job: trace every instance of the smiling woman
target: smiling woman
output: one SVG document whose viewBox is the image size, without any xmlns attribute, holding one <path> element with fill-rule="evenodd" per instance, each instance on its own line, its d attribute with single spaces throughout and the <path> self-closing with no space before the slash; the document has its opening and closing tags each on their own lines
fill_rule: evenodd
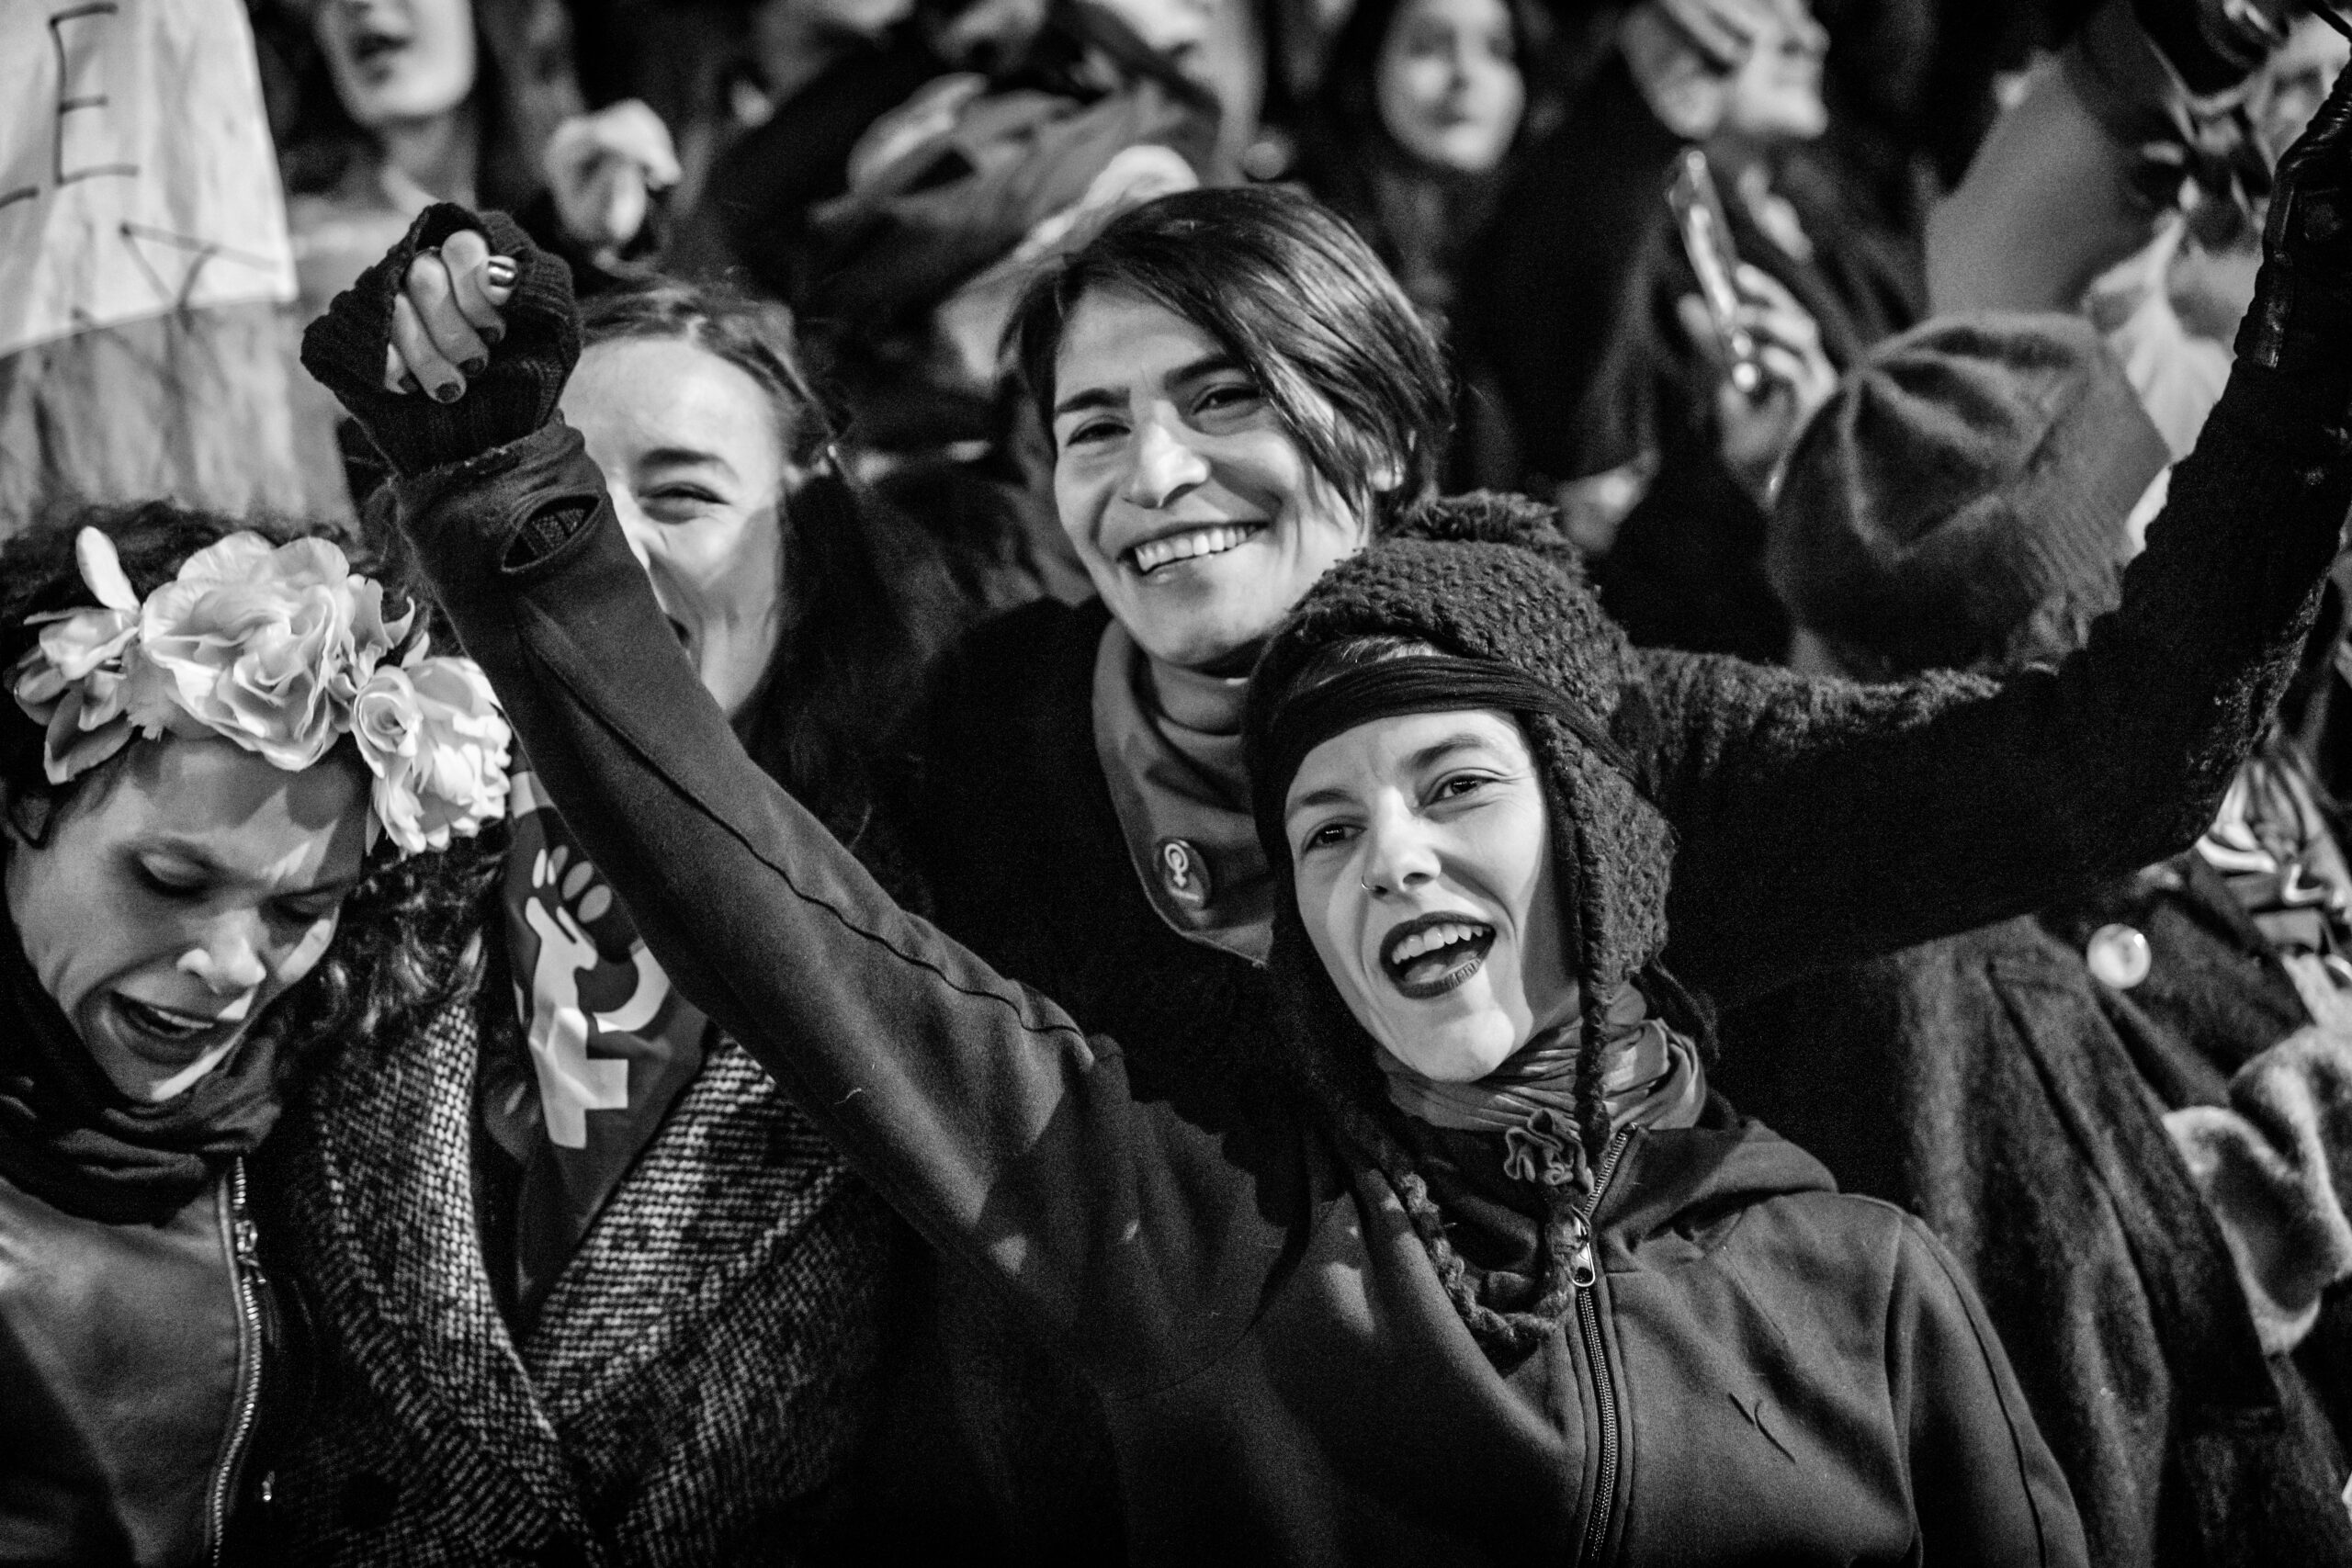
<svg viewBox="0 0 2352 1568">
<path fill-rule="evenodd" d="M 394 1032 L 457 983 L 464 919 L 485 886 L 479 859 L 435 854 L 503 814 L 506 730 L 476 669 L 426 654 L 419 618 L 324 538 L 259 533 L 160 503 L 23 535 L 0 555 L 0 662 L 12 697 L 0 716 L 0 829 L 5 829 L 5 919 L 0 919 L 0 1365 L 9 1366 L 9 1420 L 0 1424 L 0 1539 L 31 1562 L 104 1560 L 139 1542 L 139 1561 L 179 1564 L 232 1552 L 262 1398 L 286 1370 L 264 1330 L 277 1317 L 245 1207 L 244 1160 L 273 1128 L 288 1073 L 330 1040 Z"/>
</svg>

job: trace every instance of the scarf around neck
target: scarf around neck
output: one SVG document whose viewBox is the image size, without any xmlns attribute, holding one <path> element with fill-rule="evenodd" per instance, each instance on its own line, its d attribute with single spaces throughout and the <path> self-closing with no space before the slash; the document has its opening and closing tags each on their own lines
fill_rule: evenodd
<svg viewBox="0 0 2352 1568">
<path fill-rule="evenodd" d="M 1271 949 L 1274 886 L 1254 820 L 1239 730 L 1244 678 L 1229 682 L 1234 708 L 1230 733 L 1192 728 L 1171 717 L 1152 694 L 1147 656 L 1114 618 L 1099 646 L 1092 686 L 1092 718 L 1098 755 L 1136 874 L 1156 912 L 1180 935 L 1262 964 Z"/>
<path fill-rule="evenodd" d="M 71 1022 L 34 974 L 13 922 L 0 906 L 0 1177 L 52 1206 L 80 1217 L 115 1224 L 162 1223 L 209 1190 L 230 1162 L 256 1149 L 275 1123 L 280 1108 L 277 1032 L 265 1017 L 229 1057 L 186 1092 L 165 1102 L 144 1102 L 126 1097 L 99 1069 Z"/>
<path fill-rule="evenodd" d="M 1571 1185 L 1589 1174 L 1577 1115 L 1576 1081 L 1584 1049 L 1585 1021 L 1580 1019 L 1536 1036 L 1486 1077 L 1464 1084 L 1427 1079 L 1383 1048 L 1377 1052 L 1392 1101 L 1408 1114 L 1434 1126 L 1456 1131 L 1502 1133 L 1506 1141 L 1505 1171 L 1515 1178 L 1551 1186 Z M 1635 987 L 1619 987 L 1601 1012 L 1605 1035 L 1599 1047 L 1601 1096 L 1611 1131 L 1634 1126 L 1670 1128 L 1694 1125 L 1705 1100 L 1704 1073 L 1692 1043 L 1648 1014 L 1646 1001 Z"/>
</svg>

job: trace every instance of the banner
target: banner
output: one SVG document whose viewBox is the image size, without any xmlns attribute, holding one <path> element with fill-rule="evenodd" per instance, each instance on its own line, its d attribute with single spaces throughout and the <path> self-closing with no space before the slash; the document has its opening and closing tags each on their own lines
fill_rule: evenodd
<svg viewBox="0 0 2352 1568">
<path fill-rule="evenodd" d="M 254 48 L 242 0 L 0 0 L 0 356 L 67 334 L 187 309 L 294 299 L 296 281 L 273 147 L 264 110 Z"/>
</svg>

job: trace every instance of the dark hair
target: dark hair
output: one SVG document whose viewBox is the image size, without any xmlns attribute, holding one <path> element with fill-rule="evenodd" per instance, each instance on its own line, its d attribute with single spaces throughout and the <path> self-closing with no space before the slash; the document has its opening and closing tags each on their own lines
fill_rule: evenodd
<svg viewBox="0 0 2352 1568">
<path fill-rule="evenodd" d="M 657 278 L 613 289 L 588 301 L 583 312 L 583 346 L 636 339 L 684 341 L 745 373 L 770 396 L 788 460 L 807 476 L 780 504 L 779 633 L 775 650 L 737 727 L 754 759 L 851 842 L 866 823 L 868 762 L 914 688 L 934 600 L 945 597 L 936 564 L 888 512 L 872 504 L 845 471 L 828 409 L 795 355 L 789 314 L 781 306 L 707 286 Z"/>
<path fill-rule="evenodd" d="M 543 186 L 537 154 L 553 121 L 526 99 L 569 72 L 570 28 L 550 0 L 498 7 L 498 0 L 470 0 L 477 62 L 474 85 L 464 102 L 478 112 L 480 135 L 474 205 L 515 211 L 528 204 Z M 286 189 L 295 195 L 331 191 L 356 162 L 368 156 L 376 138 L 352 119 L 334 85 L 332 70 L 314 33 L 316 11 L 334 0 L 285 0 L 254 16 L 269 115 Z"/>
<path fill-rule="evenodd" d="M 1372 505 L 1377 532 L 1434 490 L 1453 425 L 1450 378 L 1435 338 L 1377 256 L 1351 227 L 1310 198 L 1278 187 L 1199 189 L 1164 197 L 1129 209 L 1028 285 L 1008 325 L 1007 336 L 1040 421 L 1051 430 L 1056 361 L 1071 313 L 1095 289 L 1130 292 L 1162 306 L 1204 332 L 1254 376 L 1283 425 L 1318 474 L 1351 502 Z M 1393 462 L 1402 482 L 1375 491 L 1372 471 Z"/>
<path fill-rule="evenodd" d="M 1409 0 L 1362 0 L 1351 11 L 1333 41 L 1317 101 L 1330 132 L 1363 150 L 1377 144 L 1395 148 L 1394 139 L 1378 113 L 1376 83 L 1380 63 L 1396 18 Z M 1524 146 L 1532 131 L 1542 129 L 1546 96 L 1540 92 L 1538 64 L 1555 31 L 1546 13 L 1530 0 L 1500 0 L 1512 26 L 1516 62 L 1526 84 L 1526 100 L 1512 146 Z"/>
<path fill-rule="evenodd" d="M 379 1033 L 448 1000 L 471 977 L 465 948 L 483 921 L 505 839 L 503 828 L 453 844 L 449 851 L 403 857 L 387 837 L 369 852 L 363 879 L 345 903 L 335 937 L 313 972 L 273 1006 L 268 1023 L 297 1053 L 315 1043 Z M 48 518 L 0 547 L 0 671 L 11 671 L 40 638 L 31 616 L 96 604 L 78 570 L 74 543 L 82 527 L 96 527 L 112 538 L 127 578 L 142 597 L 173 578 L 188 557 L 240 529 L 258 533 L 276 544 L 304 536 L 331 537 L 345 549 L 354 570 L 382 580 L 397 599 L 403 585 L 384 578 L 375 557 L 328 527 L 266 519 L 242 521 L 157 501 Z M 0 701 L 0 792 L 12 822 L 38 840 L 80 792 L 109 778 L 119 758 L 64 785 L 50 784 L 43 765 L 43 731 L 11 700 Z M 346 736 L 332 755 L 365 774 L 355 747 Z"/>
</svg>

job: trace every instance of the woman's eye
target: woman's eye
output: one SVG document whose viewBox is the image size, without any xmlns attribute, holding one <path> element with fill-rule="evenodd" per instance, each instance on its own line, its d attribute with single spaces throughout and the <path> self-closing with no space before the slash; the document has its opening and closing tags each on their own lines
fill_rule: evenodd
<svg viewBox="0 0 2352 1568">
<path fill-rule="evenodd" d="M 1309 831 L 1302 840 L 1299 852 L 1303 856 L 1319 850 L 1343 845 L 1353 838 L 1356 829 L 1351 824 L 1335 822 L 1324 824 Z"/>
<path fill-rule="evenodd" d="M 1114 440 L 1122 434 L 1121 428 L 1116 422 L 1106 420 L 1092 420 L 1075 426 L 1060 438 L 1063 448 L 1085 446 L 1094 446 Z"/>
<path fill-rule="evenodd" d="M 1243 382 L 1216 384 L 1204 389 L 1194 402 L 1197 411 L 1225 412 L 1255 407 L 1261 400 L 1261 394 L 1254 384 Z"/>
<path fill-rule="evenodd" d="M 1439 800 L 1458 800 L 1476 794 L 1494 781 L 1486 776 L 1476 774 L 1453 774 L 1441 780 L 1431 792 L 1432 798 Z"/>
<path fill-rule="evenodd" d="M 199 897 L 206 889 L 200 876 L 169 868 L 161 868 L 140 862 L 135 867 L 137 878 L 147 890 L 162 897 L 175 900 L 190 900 Z"/>
<path fill-rule="evenodd" d="M 715 493 L 700 488 L 690 486 L 671 486 L 650 492 L 643 497 L 643 504 L 649 514 L 665 520 L 698 514 L 724 503 Z"/>
</svg>

